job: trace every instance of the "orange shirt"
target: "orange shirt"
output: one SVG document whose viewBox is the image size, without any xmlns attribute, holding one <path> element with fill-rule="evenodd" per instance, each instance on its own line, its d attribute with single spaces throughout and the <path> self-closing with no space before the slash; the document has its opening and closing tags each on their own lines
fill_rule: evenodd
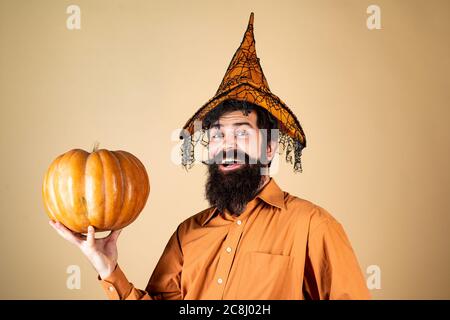
<svg viewBox="0 0 450 320">
<path fill-rule="evenodd" d="M 254 299 L 371 299 L 354 252 L 342 226 L 325 209 L 308 201 L 283 192 L 272 177 L 255 198 L 247 204 L 245 211 L 239 216 L 235 216 L 226 211 L 222 214 L 214 207 L 206 209 L 182 222 L 171 237 L 149 281 L 145 291 L 136 288 L 129 282 L 118 265 L 115 270 L 108 278 L 99 281 L 110 299 Z"/>
</svg>

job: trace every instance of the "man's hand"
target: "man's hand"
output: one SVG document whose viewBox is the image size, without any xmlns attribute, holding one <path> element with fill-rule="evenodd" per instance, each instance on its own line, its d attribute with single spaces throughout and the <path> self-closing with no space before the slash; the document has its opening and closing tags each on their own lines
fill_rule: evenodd
<svg viewBox="0 0 450 320">
<path fill-rule="evenodd" d="M 112 231 L 107 237 L 99 239 L 95 239 L 95 232 L 93 226 L 89 226 L 87 236 L 82 235 L 71 231 L 59 222 L 49 221 L 49 223 L 63 238 L 77 246 L 89 260 L 102 279 L 107 278 L 114 270 L 117 264 L 118 254 L 116 243 L 121 230 Z"/>
</svg>

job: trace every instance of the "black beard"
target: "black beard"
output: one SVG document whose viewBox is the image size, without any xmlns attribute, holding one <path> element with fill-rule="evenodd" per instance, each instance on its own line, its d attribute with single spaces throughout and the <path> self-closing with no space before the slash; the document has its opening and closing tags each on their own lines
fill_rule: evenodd
<svg viewBox="0 0 450 320">
<path fill-rule="evenodd" d="M 224 173 L 219 169 L 219 165 L 214 163 L 208 166 L 208 178 L 205 187 L 205 195 L 211 206 L 216 206 L 220 212 L 223 212 L 225 208 L 234 214 L 239 215 L 245 210 L 247 203 L 255 197 L 262 183 L 262 179 L 261 170 L 264 166 L 259 161 L 255 164 L 244 164 L 239 168 L 229 172 Z"/>
</svg>

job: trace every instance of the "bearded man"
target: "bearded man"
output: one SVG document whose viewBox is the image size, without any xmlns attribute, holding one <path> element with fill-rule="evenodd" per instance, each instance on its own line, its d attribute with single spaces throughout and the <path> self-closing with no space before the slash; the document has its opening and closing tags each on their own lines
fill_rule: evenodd
<svg viewBox="0 0 450 320">
<path fill-rule="evenodd" d="M 64 238 L 77 245 L 88 258 L 99 274 L 98 279 L 110 299 L 333 299 L 369 299 L 370 295 L 367 288 L 355 254 L 342 226 L 330 213 L 320 206 L 281 190 L 270 173 L 270 166 L 277 150 L 281 146 L 286 152 L 286 160 L 294 164 L 294 171 L 301 171 L 301 153 L 306 144 L 306 138 L 298 119 L 288 107 L 270 91 L 256 54 L 253 33 L 253 12 L 243 40 L 234 56 L 216 95 L 196 112 L 183 128 L 182 164 L 188 168 L 194 164 L 194 149 L 200 140 L 206 144 L 209 158 L 204 162 L 208 167 L 208 176 L 205 186 L 205 196 L 211 206 L 180 223 L 168 242 L 145 290 L 138 289 L 130 283 L 117 263 L 117 241 L 120 231 L 113 231 L 107 238 L 95 239 L 94 227 L 89 227 L 86 238 L 69 230 L 57 222 L 50 223 Z"/>
</svg>

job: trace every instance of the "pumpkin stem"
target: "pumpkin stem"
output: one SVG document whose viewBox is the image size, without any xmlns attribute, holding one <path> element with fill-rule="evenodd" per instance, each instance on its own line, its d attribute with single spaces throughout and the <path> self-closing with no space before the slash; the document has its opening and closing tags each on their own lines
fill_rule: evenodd
<svg viewBox="0 0 450 320">
<path fill-rule="evenodd" d="M 94 144 L 92 153 L 93 152 L 97 152 L 99 146 L 99 142 L 97 140 Z"/>
</svg>

